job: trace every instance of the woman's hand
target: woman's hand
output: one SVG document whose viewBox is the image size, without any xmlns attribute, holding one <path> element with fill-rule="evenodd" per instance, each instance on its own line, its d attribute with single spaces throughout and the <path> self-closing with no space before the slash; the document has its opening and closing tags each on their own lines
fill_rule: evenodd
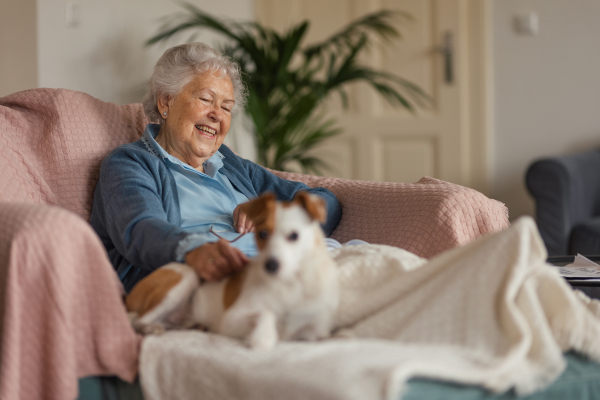
<svg viewBox="0 0 600 400">
<path fill-rule="evenodd" d="M 249 219 L 245 213 L 240 210 L 240 204 L 235 209 L 233 213 L 234 226 L 235 230 L 239 233 L 246 233 L 253 232 L 254 230 L 253 222 Z"/>
<path fill-rule="evenodd" d="M 221 239 L 217 242 L 205 244 L 187 253 L 185 257 L 185 262 L 196 270 L 199 277 L 207 281 L 217 281 L 222 279 L 228 275 L 244 267 L 248 262 L 248 257 L 238 249 L 232 246 L 226 241 Z"/>
</svg>

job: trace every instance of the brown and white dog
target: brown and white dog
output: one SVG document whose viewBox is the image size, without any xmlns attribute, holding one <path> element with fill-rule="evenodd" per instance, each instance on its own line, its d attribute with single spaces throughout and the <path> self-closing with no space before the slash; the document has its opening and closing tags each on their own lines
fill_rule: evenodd
<svg viewBox="0 0 600 400">
<path fill-rule="evenodd" d="M 329 336 L 333 328 L 333 318 L 339 302 L 339 293 L 336 267 L 325 246 L 323 233 L 318 223 L 325 220 L 324 200 L 305 192 L 299 192 L 291 202 L 277 202 L 273 194 L 266 194 L 243 205 L 243 210 L 254 223 L 256 239 L 260 253 L 240 272 L 219 282 L 200 283 L 196 273 L 191 267 L 184 264 L 170 263 L 158 269 L 139 282 L 126 298 L 126 303 L 133 325 L 139 332 L 150 333 L 172 328 L 184 328 L 199 325 L 211 331 L 244 340 L 252 348 L 271 348 L 280 340 L 315 340 Z"/>
</svg>

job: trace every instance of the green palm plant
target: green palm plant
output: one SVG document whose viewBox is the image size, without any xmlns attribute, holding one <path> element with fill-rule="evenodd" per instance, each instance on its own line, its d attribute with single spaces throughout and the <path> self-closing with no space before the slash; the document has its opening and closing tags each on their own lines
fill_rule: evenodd
<svg viewBox="0 0 600 400">
<path fill-rule="evenodd" d="M 303 42 L 310 24 L 306 20 L 282 34 L 253 22 L 239 22 L 217 18 L 202 11 L 191 4 L 182 4 L 186 11 L 168 17 L 156 35 L 149 39 L 146 44 L 150 45 L 167 40 L 182 32 L 192 30 L 190 41 L 196 37 L 198 28 L 208 29 L 218 33 L 227 39 L 220 50 L 240 64 L 249 93 L 247 112 L 254 123 L 257 149 L 258 163 L 269 168 L 285 171 L 296 162 L 304 172 L 318 172 L 326 165 L 324 161 L 311 155 L 310 150 L 326 139 L 340 133 L 334 118 L 327 118 L 321 104 L 333 93 L 340 93 L 344 107 L 348 108 L 347 84 L 354 82 L 366 82 L 392 104 L 401 106 L 412 111 L 418 106 L 426 104 L 429 98 L 418 86 L 396 75 L 375 70 L 359 63 L 358 56 L 367 49 L 375 36 L 385 40 L 400 36 L 390 19 L 397 16 L 409 19 L 409 15 L 384 10 L 370 14 L 352 22 L 341 30 L 322 42 L 304 47 Z"/>
</svg>

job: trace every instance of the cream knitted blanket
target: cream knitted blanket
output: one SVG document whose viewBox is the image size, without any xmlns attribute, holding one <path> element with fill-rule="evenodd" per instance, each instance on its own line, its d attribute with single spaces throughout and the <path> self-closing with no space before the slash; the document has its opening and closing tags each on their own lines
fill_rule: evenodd
<svg viewBox="0 0 600 400">
<path fill-rule="evenodd" d="M 353 337 L 345 339 L 333 339 L 317 343 L 282 342 L 272 351 L 251 351 L 235 341 L 221 336 L 191 331 L 170 332 L 162 336 L 150 336 L 143 341 L 140 364 L 141 385 L 146 399 L 271 399 L 397 399 L 407 379 L 418 376 L 480 385 L 498 393 L 513 387 L 521 395 L 533 392 L 550 384 L 565 368 L 564 351 L 574 349 L 600 362 L 600 303 L 572 290 L 553 268 L 545 263 L 546 251 L 532 219 L 523 217 L 508 229 L 447 252 L 429 261 L 397 248 L 376 245 L 347 247 L 338 250 L 333 254 L 340 268 L 342 295 L 338 321 Z"/>
</svg>

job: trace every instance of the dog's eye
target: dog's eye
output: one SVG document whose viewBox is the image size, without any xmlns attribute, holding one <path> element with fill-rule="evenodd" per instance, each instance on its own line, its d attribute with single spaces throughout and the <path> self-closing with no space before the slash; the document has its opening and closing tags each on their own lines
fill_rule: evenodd
<svg viewBox="0 0 600 400">
<path fill-rule="evenodd" d="M 263 230 L 259 232 L 259 237 L 262 239 L 267 239 L 269 235 L 269 232 L 267 230 Z"/>
<path fill-rule="evenodd" d="M 288 241 L 292 241 L 292 242 L 297 240 L 298 238 L 298 234 L 297 232 L 293 232 L 287 237 Z"/>
</svg>

